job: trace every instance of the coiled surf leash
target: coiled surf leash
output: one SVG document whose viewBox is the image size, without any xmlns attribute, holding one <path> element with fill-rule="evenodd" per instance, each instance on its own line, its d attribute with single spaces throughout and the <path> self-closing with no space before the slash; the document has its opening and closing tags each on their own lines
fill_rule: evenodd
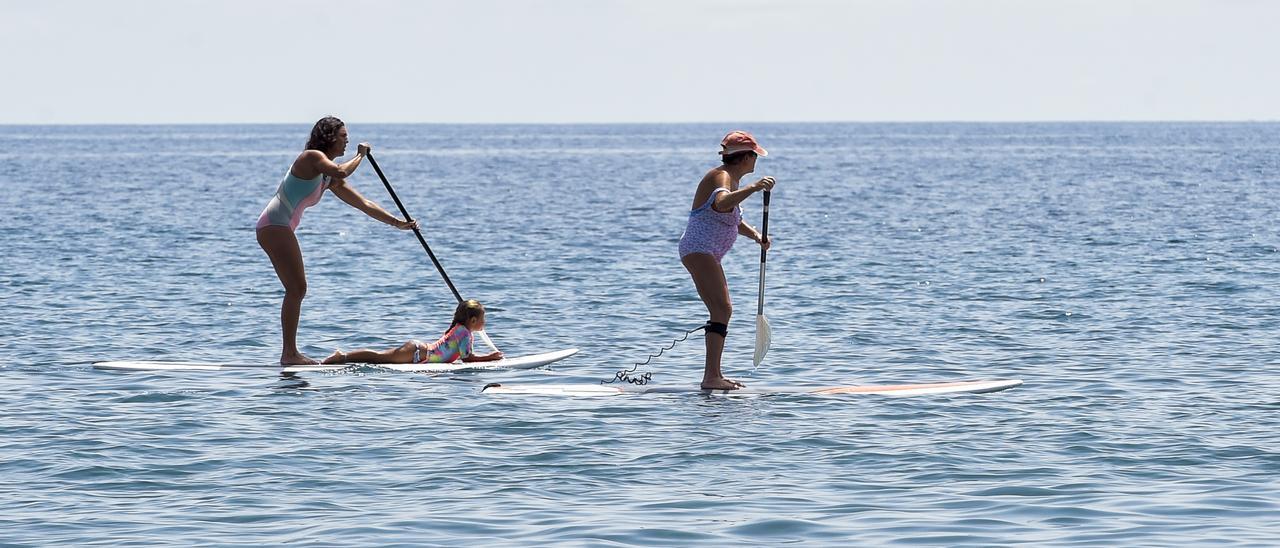
<svg viewBox="0 0 1280 548">
<path fill-rule="evenodd" d="M 637 376 L 633 375 L 639 367 L 647 365 L 653 360 L 663 355 L 665 351 L 673 349 L 677 344 L 688 339 L 691 334 L 697 331 L 708 329 L 710 323 L 689 330 L 685 331 L 681 337 L 674 339 L 671 344 L 662 348 L 655 354 L 650 354 L 644 362 L 637 362 L 631 368 L 617 371 L 613 379 L 607 380 L 601 380 L 600 384 L 609 384 L 619 382 L 625 382 L 636 385 L 644 385 L 650 382 L 652 378 L 652 372 L 644 372 Z"/>
</svg>

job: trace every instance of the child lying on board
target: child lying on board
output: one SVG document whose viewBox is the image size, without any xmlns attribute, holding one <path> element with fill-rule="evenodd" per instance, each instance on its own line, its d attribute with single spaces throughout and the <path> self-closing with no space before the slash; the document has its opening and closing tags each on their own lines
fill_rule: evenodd
<svg viewBox="0 0 1280 548">
<path fill-rule="evenodd" d="M 344 352 L 339 349 L 323 361 L 324 364 L 363 363 L 387 363 L 402 364 L 449 363 L 460 360 L 464 362 L 478 362 L 499 360 L 503 357 L 503 353 L 497 351 L 487 354 L 477 355 L 473 353 L 473 333 L 485 329 L 485 312 L 483 307 L 476 299 L 461 302 L 456 309 L 451 326 L 440 339 L 430 345 L 417 340 L 411 340 L 396 348 L 383 351 L 361 349 Z"/>
</svg>

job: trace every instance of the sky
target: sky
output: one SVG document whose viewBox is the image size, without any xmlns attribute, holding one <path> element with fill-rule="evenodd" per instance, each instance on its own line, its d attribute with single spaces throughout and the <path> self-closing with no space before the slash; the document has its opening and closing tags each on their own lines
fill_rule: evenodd
<svg viewBox="0 0 1280 548">
<path fill-rule="evenodd" d="M 0 124 L 308 123 L 328 113 L 363 123 L 612 123 L 616 122 L 1280 120 L 1280 0 L 371 0 L 367 1 L 293 0 L 0 0 Z"/>
</svg>

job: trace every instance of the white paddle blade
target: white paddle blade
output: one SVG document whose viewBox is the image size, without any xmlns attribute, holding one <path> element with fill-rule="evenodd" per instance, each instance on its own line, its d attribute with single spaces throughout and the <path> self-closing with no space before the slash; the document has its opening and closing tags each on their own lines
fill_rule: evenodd
<svg viewBox="0 0 1280 548">
<path fill-rule="evenodd" d="M 500 351 L 494 344 L 485 331 L 481 330 L 476 332 L 484 343 L 491 348 L 495 352 Z"/>
<path fill-rule="evenodd" d="M 754 366 L 758 367 L 763 360 L 769 349 L 771 344 L 771 329 L 768 321 L 765 315 L 761 314 L 756 317 L 756 337 L 755 350 L 753 358 Z"/>
</svg>

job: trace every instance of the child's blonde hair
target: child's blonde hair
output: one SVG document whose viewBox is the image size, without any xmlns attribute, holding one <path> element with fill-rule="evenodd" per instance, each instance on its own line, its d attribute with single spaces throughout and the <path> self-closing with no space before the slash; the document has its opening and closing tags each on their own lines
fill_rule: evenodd
<svg viewBox="0 0 1280 548">
<path fill-rule="evenodd" d="M 457 307 L 450 327 L 461 325 L 466 326 L 472 319 L 484 316 L 485 312 L 483 305 L 476 300 L 470 299 L 459 303 Z"/>
</svg>

